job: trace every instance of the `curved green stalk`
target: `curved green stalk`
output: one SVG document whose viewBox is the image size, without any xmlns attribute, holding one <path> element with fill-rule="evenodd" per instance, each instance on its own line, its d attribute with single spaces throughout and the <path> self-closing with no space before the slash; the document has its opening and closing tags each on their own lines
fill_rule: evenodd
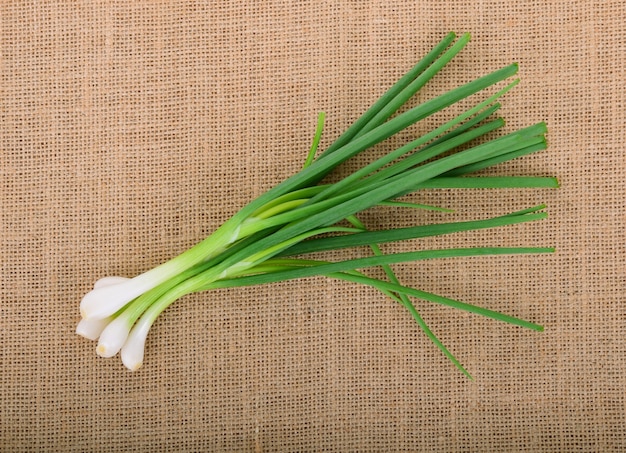
<svg viewBox="0 0 626 453">
<path fill-rule="evenodd" d="M 325 116 L 325 112 L 320 112 L 318 115 L 318 120 L 316 130 L 312 144 L 304 164 L 302 168 L 306 168 L 312 164 L 315 158 L 315 154 L 316 154 L 323 131 Z"/>
<path fill-rule="evenodd" d="M 439 339 L 432 331 L 421 316 L 408 296 L 405 293 L 395 294 L 383 289 L 379 289 L 386 295 L 402 305 L 406 308 L 415 320 L 418 325 L 426 335 L 459 370 L 468 377 L 473 380 L 472 376 L 460 362 Z M 389 264 L 383 264 L 381 266 L 387 277 L 394 284 L 400 284 L 399 280 Z M 347 220 L 356 227 L 366 232 L 367 228 L 356 216 L 352 216 Z M 370 247 L 375 256 L 383 256 L 383 254 L 378 244 L 372 243 Z"/>
</svg>

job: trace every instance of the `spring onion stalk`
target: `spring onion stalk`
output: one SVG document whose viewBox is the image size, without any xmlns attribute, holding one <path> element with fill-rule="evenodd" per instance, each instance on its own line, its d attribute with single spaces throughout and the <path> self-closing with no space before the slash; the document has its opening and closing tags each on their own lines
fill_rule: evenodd
<svg viewBox="0 0 626 453">
<path fill-rule="evenodd" d="M 429 339 L 467 376 L 471 375 L 430 329 L 416 308 L 415 300 L 440 304 L 529 329 L 542 330 L 540 325 L 508 315 L 405 286 L 398 279 L 391 266 L 398 263 L 490 255 L 550 253 L 553 249 L 545 247 L 482 247 L 426 250 L 398 253 L 384 253 L 379 245 L 459 232 L 502 227 L 546 218 L 545 206 L 541 205 L 503 215 L 461 222 L 443 222 L 409 227 L 371 230 L 357 217 L 359 213 L 378 206 L 394 209 L 425 209 L 445 213 L 451 209 L 413 202 L 403 197 L 425 189 L 557 188 L 556 178 L 536 176 L 488 176 L 476 174 L 479 170 L 546 148 L 546 124 L 539 123 L 505 134 L 494 135 L 504 126 L 504 120 L 494 116 L 500 107 L 499 99 L 519 83 L 516 64 L 507 66 L 411 107 L 405 108 L 415 94 L 443 69 L 469 42 L 469 33 L 458 37 L 450 32 L 339 137 L 323 151 L 318 153 L 325 115 L 320 113 L 314 138 L 302 169 L 249 203 L 198 244 L 176 257 L 134 278 L 106 277 L 97 281 L 92 290 L 85 295 L 80 304 L 81 319 L 76 329 L 78 334 L 98 342 L 96 352 L 105 358 L 120 353 L 123 364 L 133 371 L 143 364 L 146 340 L 151 327 L 161 313 L 174 302 L 187 294 L 216 289 L 266 284 L 315 276 L 322 276 L 370 286 L 406 308 Z M 469 98 L 473 104 L 440 124 L 376 158 L 334 183 L 323 182 L 331 172 L 360 153 L 378 145 L 402 131 L 413 133 L 411 126 Z M 331 262 L 311 259 L 308 254 L 353 247 L 369 247 L 372 256 Z M 385 279 L 370 278 L 365 271 L 378 266 L 384 271 Z"/>
</svg>

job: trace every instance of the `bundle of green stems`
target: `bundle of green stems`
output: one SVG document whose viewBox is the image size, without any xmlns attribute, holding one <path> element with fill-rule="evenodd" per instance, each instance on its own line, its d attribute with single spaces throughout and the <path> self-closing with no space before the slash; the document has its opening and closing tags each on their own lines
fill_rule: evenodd
<svg viewBox="0 0 626 453">
<path fill-rule="evenodd" d="M 444 258 L 553 252 L 550 247 L 481 247 L 423 250 L 399 253 L 383 253 L 379 244 L 517 224 L 546 218 L 545 206 L 541 205 L 499 216 L 468 221 L 430 224 L 370 231 L 358 217 L 359 213 L 377 206 L 385 206 L 395 209 L 426 209 L 443 211 L 447 209 L 405 201 L 407 196 L 424 189 L 556 188 L 559 184 L 555 178 L 534 176 L 487 176 L 478 172 L 488 167 L 545 149 L 546 124 L 540 123 L 493 138 L 493 132 L 504 126 L 504 120 L 494 115 L 500 107 L 498 100 L 517 84 L 518 80 L 506 81 L 517 73 L 518 65 L 512 64 L 402 111 L 402 107 L 468 43 L 470 35 L 450 33 L 323 152 L 318 151 L 324 119 L 321 113 L 314 139 L 303 169 L 246 205 L 205 239 L 178 256 L 134 278 L 108 277 L 98 280 L 80 304 L 81 318 L 76 332 L 98 342 L 96 350 L 99 355 L 110 358 L 120 352 L 122 361 L 128 369 L 135 370 L 142 366 L 147 333 L 159 315 L 175 301 L 187 294 L 215 289 L 265 284 L 314 276 L 322 276 L 370 286 L 405 307 L 428 337 L 464 374 L 470 374 L 434 334 L 415 307 L 414 299 L 441 304 L 526 328 L 542 330 L 541 326 L 529 321 L 402 285 L 390 266 L 397 263 Z M 371 161 L 336 182 L 325 182 L 336 167 L 415 124 L 475 94 L 482 98 L 475 104 L 429 131 Z M 369 247 L 372 256 L 333 262 L 312 259 L 311 253 L 353 247 Z M 362 270 L 375 267 L 384 269 L 385 279 L 368 276 Z M 503 82 L 488 95 L 478 94 Z"/>
</svg>

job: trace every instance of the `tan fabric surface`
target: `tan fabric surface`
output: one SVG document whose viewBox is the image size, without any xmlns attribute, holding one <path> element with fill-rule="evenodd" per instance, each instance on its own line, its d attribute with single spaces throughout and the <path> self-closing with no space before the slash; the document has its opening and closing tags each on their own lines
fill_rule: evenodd
<svg viewBox="0 0 626 453">
<path fill-rule="evenodd" d="M 626 451 L 625 159 L 626 11 L 623 1 L 383 1 L 305 2 L 2 2 L 0 9 L 0 451 L 92 451 Z M 549 124 L 549 150 L 494 169 L 491 173 L 557 175 L 563 183 L 560 190 L 455 191 L 427 192 L 420 199 L 458 209 L 451 215 L 378 210 L 365 216 L 373 227 L 494 215 L 546 202 L 551 216 L 544 222 L 406 244 L 402 248 L 442 245 L 537 245 L 558 247 L 555 255 L 452 260 L 396 267 L 404 283 L 543 323 L 547 331 L 538 333 L 420 303 L 428 323 L 476 377 L 474 383 L 461 375 L 422 334 L 407 313 L 372 290 L 321 278 L 247 289 L 226 290 L 187 297 L 166 311 L 151 331 L 144 368 L 132 374 L 118 360 L 97 358 L 93 343 L 74 335 L 79 301 L 97 278 L 107 275 L 135 276 L 201 240 L 247 201 L 300 169 L 313 133 L 318 110 L 329 114 L 323 142 L 327 144 L 449 30 L 472 32 L 472 44 L 423 92 L 429 96 L 517 60 L 523 83 L 504 99 L 507 130 L 544 120 Z"/>
</svg>

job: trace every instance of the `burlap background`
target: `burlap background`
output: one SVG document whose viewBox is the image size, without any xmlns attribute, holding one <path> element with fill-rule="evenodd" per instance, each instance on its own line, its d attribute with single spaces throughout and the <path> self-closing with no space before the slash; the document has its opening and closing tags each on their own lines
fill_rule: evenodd
<svg viewBox="0 0 626 453">
<path fill-rule="evenodd" d="M 2 2 L 0 9 L 0 199 L 0 451 L 97 451 L 626 451 L 626 346 L 624 193 L 626 11 L 623 1 L 298 1 L 125 2 Z M 137 373 L 126 372 L 119 360 L 96 358 L 93 343 L 74 335 L 79 299 L 103 275 L 134 275 L 159 263 L 203 238 L 247 201 L 299 169 L 312 137 L 317 111 L 327 111 L 326 144 L 449 30 L 473 32 L 473 43 L 424 91 L 427 96 L 518 60 L 522 84 L 504 100 L 507 130 L 545 119 L 550 126 L 550 150 L 497 168 L 494 173 L 558 175 L 561 190 L 455 191 L 425 193 L 419 198 L 458 209 L 456 215 L 401 213 L 380 209 L 366 217 L 373 226 L 493 215 L 546 202 L 551 216 L 546 222 L 403 245 L 554 245 L 556 255 L 515 258 L 480 258 L 397 266 L 404 283 L 541 322 L 547 329 L 541 334 L 422 304 L 425 318 L 475 376 L 475 383 L 462 376 L 420 332 L 407 313 L 372 290 L 320 279 L 190 296 L 169 309 L 151 331 L 145 366 Z"/>
</svg>

